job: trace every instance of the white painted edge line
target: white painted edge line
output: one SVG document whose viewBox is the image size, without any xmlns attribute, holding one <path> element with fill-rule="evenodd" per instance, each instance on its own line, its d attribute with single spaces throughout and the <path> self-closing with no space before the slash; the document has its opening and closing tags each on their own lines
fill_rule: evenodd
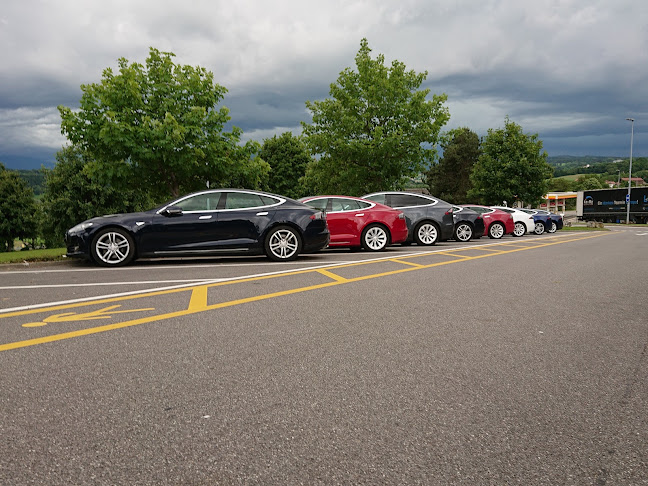
<svg viewBox="0 0 648 486">
<path fill-rule="evenodd" d="M 361 263 L 370 263 L 410 257 L 444 252 L 465 250 L 474 247 L 499 245 L 503 244 L 501 240 L 497 240 L 492 243 L 436 249 L 367 259 L 324 264 L 316 266 L 272 272 L 209 280 L 195 281 L 189 283 L 173 286 L 145 289 L 121 293 L 96 296 L 82 298 L 63 301 L 51 302 L 4 309 L 0 309 L 0 314 L 47 307 L 79 303 L 97 300 L 101 300 L 142 294 L 193 287 L 199 285 L 203 285 L 271 276 L 314 270 Z M 560 238 L 565 237 L 555 235 L 550 237 L 543 237 L 542 240 Z M 517 243 L 525 240 L 523 240 L 517 238 L 511 242 Z"/>
<path fill-rule="evenodd" d="M 81 287 L 104 286 L 135 285 L 163 284 L 164 283 L 199 283 L 208 279 L 191 280 L 185 279 L 183 280 L 171 280 L 149 281 L 139 281 L 117 282 L 105 282 L 83 283 L 58 284 L 11 286 L 0 286 L 0 290 L 12 290 L 31 289 L 54 288 Z"/>
</svg>

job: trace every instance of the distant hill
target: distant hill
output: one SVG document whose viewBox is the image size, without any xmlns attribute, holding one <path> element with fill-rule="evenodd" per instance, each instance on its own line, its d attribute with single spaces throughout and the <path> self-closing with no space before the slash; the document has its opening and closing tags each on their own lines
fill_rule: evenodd
<svg viewBox="0 0 648 486">
<path fill-rule="evenodd" d="M 14 171 L 16 172 L 25 180 L 32 189 L 34 191 L 34 195 L 37 196 L 41 195 L 44 191 L 45 183 L 45 176 L 44 172 L 40 169 L 33 169 L 29 170 L 19 169 Z"/>
<path fill-rule="evenodd" d="M 546 161 L 553 167 L 564 169 L 579 167 L 586 167 L 587 165 L 591 165 L 603 163 L 610 163 L 619 160 L 625 160 L 624 157 L 606 156 L 579 156 L 562 155 L 558 156 L 549 156 Z"/>
</svg>

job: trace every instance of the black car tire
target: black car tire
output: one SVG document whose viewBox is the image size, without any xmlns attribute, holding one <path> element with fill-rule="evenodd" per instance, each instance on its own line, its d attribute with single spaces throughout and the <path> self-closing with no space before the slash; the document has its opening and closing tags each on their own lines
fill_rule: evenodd
<svg viewBox="0 0 648 486">
<path fill-rule="evenodd" d="M 516 222 L 515 224 L 515 228 L 512 236 L 519 237 L 523 236 L 526 232 L 526 226 L 524 223 L 520 222 Z"/>
<path fill-rule="evenodd" d="M 361 236 L 362 247 L 369 251 L 383 251 L 389 243 L 390 239 L 389 233 L 381 224 L 371 224 L 364 229 Z"/>
<path fill-rule="evenodd" d="M 301 250 L 302 245 L 300 236 L 296 230 L 288 226 L 279 226 L 272 229 L 268 234 L 265 240 L 264 249 L 268 258 L 274 261 L 291 261 L 297 258 Z"/>
<path fill-rule="evenodd" d="M 549 229 L 548 228 L 548 233 L 555 233 L 557 230 L 557 226 L 555 222 L 553 221 L 551 221 L 551 225 Z"/>
<path fill-rule="evenodd" d="M 535 228 L 534 232 L 536 235 L 540 235 L 544 233 L 545 231 L 545 227 L 544 223 L 539 221 L 535 223 Z"/>
<path fill-rule="evenodd" d="M 462 242 L 466 242 L 470 241 L 473 237 L 473 229 L 470 224 L 464 222 L 460 222 L 456 227 L 454 233 L 454 240 Z"/>
<path fill-rule="evenodd" d="M 125 230 L 118 228 L 108 228 L 99 231 L 92 241 L 91 248 L 92 259 L 99 265 L 109 267 L 116 267 L 126 265 L 132 261 L 135 255 L 135 245 L 132 236 Z"/>
<path fill-rule="evenodd" d="M 414 234 L 414 239 L 417 245 L 427 246 L 431 246 L 436 244 L 439 239 L 440 231 L 436 224 L 432 222 L 428 221 L 424 221 L 418 225 L 415 229 Z"/>
<path fill-rule="evenodd" d="M 503 224 L 499 222 L 493 222 L 489 227 L 488 234 L 489 238 L 494 239 L 500 239 L 504 236 L 505 232 L 505 228 Z"/>
</svg>

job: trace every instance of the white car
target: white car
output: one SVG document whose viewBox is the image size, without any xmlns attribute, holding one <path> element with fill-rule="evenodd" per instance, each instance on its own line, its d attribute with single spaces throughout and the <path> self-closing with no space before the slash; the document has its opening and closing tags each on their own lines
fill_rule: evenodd
<svg viewBox="0 0 648 486">
<path fill-rule="evenodd" d="M 531 233 L 535 231 L 535 224 L 533 216 L 518 209 L 501 206 L 491 206 L 492 208 L 504 211 L 512 215 L 515 227 L 513 234 L 513 236 L 520 237 L 527 233 Z"/>
</svg>

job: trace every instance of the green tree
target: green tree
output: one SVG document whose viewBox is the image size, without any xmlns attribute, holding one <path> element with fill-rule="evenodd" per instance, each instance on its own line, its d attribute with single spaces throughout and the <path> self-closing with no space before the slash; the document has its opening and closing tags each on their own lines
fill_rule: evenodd
<svg viewBox="0 0 648 486">
<path fill-rule="evenodd" d="M 309 164 L 303 182 L 312 193 L 337 193 L 357 195 L 376 190 L 401 188 L 406 176 L 415 176 L 424 171 L 427 165 L 436 155 L 435 147 L 441 129 L 450 117 L 444 104 L 447 95 L 435 95 L 427 101 L 428 89 L 419 89 L 428 74 L 408 71 L 402 62 L 393 61 L 390 68 L 384 65 L 384 55 L 372 60 L 367 39 L 362 39 L 360 48 L 355 58 L 357 72 L 350 68 L 343 70 L 335 83 L 330 85 L 330 98 L 322 101 L 307 101 L 306 105 L 312 115 L 312 124 L 302 123 L 304 135 L 312 153 L 318 158 Z"/>
<path fill-rule="evenodd" d="M 18 238 L 22 239 L 35 238 L 37 231 L 37 221 L 36 217 L 37 209 L 32 190 L 27 183 L 17 172 L 8 170 L 0 162 L 0 251 L 12 251 L 14 246 L 14 239 Z"/>
<path fill-rule="evenodd" d="M 268 185 L 270 191 L 293 198 L 304 196 L 304 191 L 299 182 L 300 178 L 304 176 L 307 164 L 311 159 L 308 150 L 301 137 L 294 136 L 289 132 L 285 132 L 278 137 L 274 136 L 265 140 L 259 153 L 259 157 L 270 165 L 271 169 Z"/>
<path fill-rule="evenodd" d="M 602 189 L 608 187 L 602 179 L 598 176 L 594 174 L 588 174 L 580 177 L 575 181 L 573 186 L 575 191 L 579 191 L 597 189 Z"/>
<path fill-rule="evenodd" d="M 82 95 L 78 112 L 60 105 L 61 131 L 71 142 L 88 152 L 98 165 L 95 169 L 104 173 L 106 177 L 129 181 L 139 190 L 150 192 L 157 201 L 210 185 L 244 185 L 255 188 L 266 178 L 269 166 L 254 156 L 260 145 L 254 141 L 239 145 L 242 130 L 234 126 L 231 132 L 222 131 L 230 118 L 226 107 L 215 108 L 228 90 L 214 82 L 212 73 L 203 68 L 174 64 L 172 59 L 174 55 L 151 48 L 145 65 L 130 63 L 122 57 L 118 61 L 119 73 L 115 74 L 111 68 L 104 69 L 101 83 L 81 85 Z"/>
<path fill-rule="evenodd" d="M 441 144 L 443 155 L 437 164 L 432 165 L 426 174 L 426 182 L 431 193 L 440 198 L 456 204 L 468 203 L 467 192 L 473 187 L 470 178 L 473 168 L 481 153 L 479 135 L 467 128 L 458 128 L 448 132 L 442 139 Z"/>
<path fill-rule="evenodd" d="M 66 230 L 87 219 L 100 215 L 149 209 L 153 204 L 145 193 L 132 189 L 125 189 L 128 185 L 126 181 L 122 181 L 115 185 L 110 182 L 101 180 L 96 172 L 91 170 L 92 160 L 83 149 L 73 146 L 62 148 L 56 155 L 57 165 L 51 170 L 45 169 L 45 190 L 41 201 L 43 213 L 41 225 L 41 231 L 47 246 L 61 245 Z"/>
<path fill-rule="evenodd" d="M 548 181 L 547 192 L 565 192 L 574 191 L 574 182 L 568 179 L 564 178 L 553 178 Z"/>
<path fill-rule="evenodd" d="M 552 175 L 553 170 L 546 160 L 547 155 L 537 134 L 524 134 L 521 126 L 511 121 L 506 117 L 504 129 L 490 129 L 482 142 L 482 152 L 471 175 L 473 187 L 469 192 L 468 196 L 485 204 L 501 204 L 504 200 L 509 204 L 518 201 L 533 205 L 539 204 L 543 195 L 547 192 L 548 180 Z"/>
</svg>

